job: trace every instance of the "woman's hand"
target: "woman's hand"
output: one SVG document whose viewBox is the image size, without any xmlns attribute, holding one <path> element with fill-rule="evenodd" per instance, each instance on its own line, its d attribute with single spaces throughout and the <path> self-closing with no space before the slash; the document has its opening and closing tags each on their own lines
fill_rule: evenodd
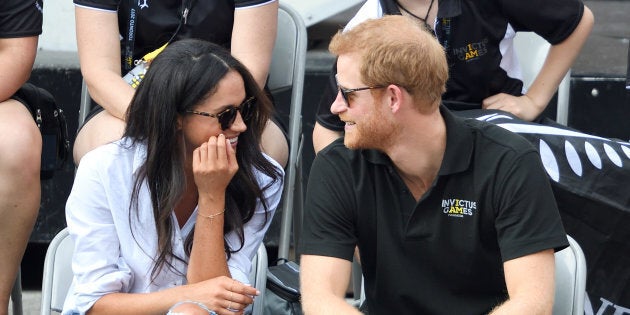
<svg viewBox="0 0 630 315">
<path fill-rule="evenodd" d="M 219 191 L 222 197 L 224 193 L 225 189 L 238 169 L 235 151 L 230 144 L 224 135 L 220 135 L 210 137 L 208 141 L 193 151 L 193 167 L 194 179 L 197 186 L 200 197 L 205 194 L 212 194 Z"/>
<path fill-rule="evenodd" d="M 497 109 L 509 112 L 523 120 L 531 121 L 537 118 L 541 113 L 544 108 L 538 107 L 528 95 L 516 96 L 504 93 L 499 93 L 483 100 L 482 105 L 482 109 Z"/>
<path fill-rule="evenodd" d="M 215 312 L 220 315 L 224 315 L 243 314 L 243 310 L 249 305 L 253 303 L 255 296 L 259 295 L 259 291 L 253 287 L 242 283 L 229 277 L 223 276 L 188 285 L 189 289 L 187 295 L 187 299 L 202 303 Z"/>
</svg>

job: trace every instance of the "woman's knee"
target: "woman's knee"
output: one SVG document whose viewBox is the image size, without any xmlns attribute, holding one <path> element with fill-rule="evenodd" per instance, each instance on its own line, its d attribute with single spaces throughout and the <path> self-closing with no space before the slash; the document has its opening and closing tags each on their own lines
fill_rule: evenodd
<svg viewBox="0 0 630 315">
<path fill-rule="evenodd" d="M 261 138 L 261 142 L 262 150 L 268 155 L 281 165 L 281 166 L 285 168 L 288 160 L 289 152 L 289 148 L 286 137 L 283 132 L 277 124 L 271 121 L 269 121 L 266 126 Z"/>
<path fill-rule="evenodd" d="M 42 142 L 41 134 L 28 110 L 22 104 L 15 101 L 19 105 L 15 105 L 13 108 L 5 107 L 0 112 L 0 151 L 2 154 L 0 157 L 0 162 L 2 169 L 9 170 L 13 169 L 21 171 L 26 174 L 35 173 L 39 173 L 41 160 Z"/>
<path fill-rule="evenodd" d="M 97 147 L 120 139 L 124 131 L 125 123 L 121 120 L 110 115 L 103 111 L 86 122 L 80 129 L 75 140 L 73 148 L 73 157 L 76 164 L 78 165 L 81 158 L 87 153 Z"/>
</svg>

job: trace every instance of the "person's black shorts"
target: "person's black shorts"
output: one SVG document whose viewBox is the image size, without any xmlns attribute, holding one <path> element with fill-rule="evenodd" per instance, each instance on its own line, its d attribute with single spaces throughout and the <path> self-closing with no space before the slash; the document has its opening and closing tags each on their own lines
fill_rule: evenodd
<svg viewBox="0 0 630 315">
<path fill-rule="evenodd" d="M 52 176 L 54 171 L 62 168 L 68 158 L 69 152 L 69 140 L 67 132 L 67 125 L 63 111 L 57 104 L 53 96 L 46 90 L 29 83 L 25 83 L 11 98 L 23 104 L 30 112 L 42 136 L 42 150 L 40 176 L 41 179 L 48 179 Z"/>
</svg>

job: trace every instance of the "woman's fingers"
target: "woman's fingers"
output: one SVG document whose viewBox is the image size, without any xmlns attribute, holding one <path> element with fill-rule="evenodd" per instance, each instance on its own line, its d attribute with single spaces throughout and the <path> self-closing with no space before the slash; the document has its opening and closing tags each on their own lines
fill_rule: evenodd
<svg viewBox="0 0 630 315">
<path fill-rule="evenodd" d="M 217 164 L 212 162 L 216 161 L 220 153 L 217 152 L 217 147 L 218 145 L 221 141 L 218 140 L 218 138 L 213 136 L 214 137 L 210 137 L 209 141 L 207 142 L 208 146 L 208 153 L 207 162 L 211 165 L 215 165 Z M 219 137 L 221 136 L 220 134 Z"/>
<path fill-rule="evenodd" d="M 227 161 L 229 169 L 231 174 L 235 174 L 237 172 L 238 168 L 238 164 L 236 156 L 236 152 L 232 146 L 229 142 L 230 141 L 226 139 L 227 157 Z"/>
<path fill-rule="evenodd" d="M 254 297 L 259 294 L 258 290 L 250 286 L 241 283 L 237 281 L 232 279 L 227 287 L 225 300 L 229 303 L 225 307 L 228 312 L 237 313 L 243 311 L 247 306 L 253 303 Z"/>
</svg>

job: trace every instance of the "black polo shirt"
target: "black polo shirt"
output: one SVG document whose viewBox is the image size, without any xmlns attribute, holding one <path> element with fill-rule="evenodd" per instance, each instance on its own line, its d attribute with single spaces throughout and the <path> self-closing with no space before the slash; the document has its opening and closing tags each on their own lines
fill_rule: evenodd
<svg viewBox="0 0 630 315">
<path fill-rule="evenodd" d="M 0 3 L 0 38 L 17 38 L 35 36 L 42 34 L 42 1 L 40 0 L 33 1 L 19 0 L 2 0 Z"/>
<path fill-rule="evenodd" d="M 475 120 L 456 117 L 442 106 L 441 111 L 447 126 L 447 144 L 443 162 L 438 175 L 431 188 L 416 202 L 387 156 L 374 150 L 348 150 L 340 139 L 320 152 L 315 158 L 310 174 L 306 201 L 301 253 L 337 257 L 351 261 L 355 245 L 359 245 L 368 306 L 371 314 L 484 314 L 506 299 L 507 293 L 502 266 L 503 262 L 549 248 L 561 249 L 568 245 L 566 237 L 550 186 L 537 152 L 527 140 L 500 127 Z"/>
<path fill-rule="evenodd" d="M 449 66 L 449 77 L 445 93 L 442 97 L 444 103 L 449 109 L 456 110 L 479 109 L 484 98 L 500 93 L 522 96 L 523 84 L 517 71 L 518 61 L 515 57 L 511 40 L 517 31 L 533 31 L 552 44 L 557 44 L 572 34 L 582 18 L 584 6 L 580 0 L 532 0 L 528 1 L 514 0 L 440 0 L 435 26 L 435 35 L 445 50 Z M 317 117 L 317 122 L 328 129 L 342 131 L 343 125 L 336 116 L 330 113 L 330 106 L 334 100 L 336 89 L 334 77 L 331 77 L 319 105 Z M 394 0 L 369 1 L 364 5 L 379 6 L 380 10 L 376 8 L 369 10 L 370 14 L 380 11 L 380 15 L 358 15 L 353 18 L 352 24 L 371 18 L 378 18 L 384 15 L 401 15 L 400 11 Z"/>
</svg>

